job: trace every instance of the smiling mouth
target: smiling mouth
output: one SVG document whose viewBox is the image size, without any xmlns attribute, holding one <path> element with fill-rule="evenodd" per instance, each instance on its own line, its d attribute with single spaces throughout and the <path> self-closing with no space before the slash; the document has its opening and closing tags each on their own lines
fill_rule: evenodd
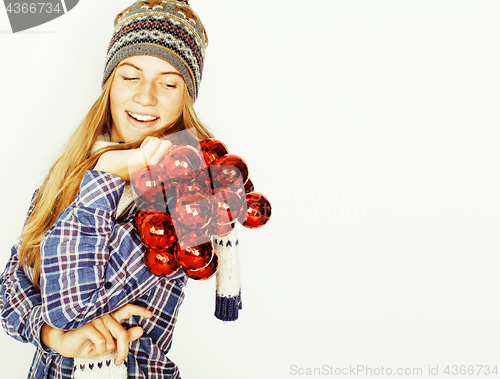
<svg viewBox="0 0 500 379">
<path fill-rule="evenodd" d="M 147 115 L 143 115 L 132 113 L 128 111 L 127 112 L 127 113 L 129 116 L 137 121 L 142 122 L 148 122 L 155 121 L 160 118 L 159 117 Z"/>
</svg>

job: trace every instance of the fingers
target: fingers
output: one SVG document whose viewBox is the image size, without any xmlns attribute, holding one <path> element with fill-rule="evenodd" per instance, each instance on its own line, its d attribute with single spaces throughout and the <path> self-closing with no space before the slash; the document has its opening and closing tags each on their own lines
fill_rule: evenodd
<svg viewBox="0 0 500 379">
<path fill-rule="evenodd" d="M 140 146 L 141 148 L 152 142 L 159 141 L 159 137 L 147 136 L 143 141 Z"/>
<path fill-rule="evenodd" d="M 122 328 L 124 327 L 118 323 L 114 318 L 110 317 L 108 321 L 107 325 L 111 333 L 116 340 L 117 354 L 115 361 L 115 365 L 120 365 L 127 357 L 129 349 L 129 335 L 126 329 Z"/>
<path fill-rule="evenodd" d="M 161 143 L 160 139 L 156 137 L 148 137 L 150 136 L 146 137 L 142 144 L 141 143 L 140 149 L 145 165 L 153 164 L 155 163 L 150 162 L 150 159 L 154 153 Z"/>
<path fill-rule="evenodd" d="M 89 324 L 88 327 L 81 328 L 80 333 L 80 338 L 83 340 L 87 340 L 91 341 L 93 345 L 93 349 L 97 355 L 103 354 L 107 351 L 106 344 L 106 340 L 100 332 L 96 328 Z"/>
<path fill-rule="evenodd" d="M 162 160 L 167 151 L 172 147 L 172 143 L 166 140 L 162 140 L 156 137 L 147 136 L 144 140 L 139 149 L 124 150 L 116 151 L 109 151 L 101 155 L 98 161 L 94 167 L 95 170 L 105 171 L 120 177 L 126 181 L 130 180 L 136 172 L 146 165 L 158 165 Z"/>
<path fill-rule="evenodd" d="M 138 339 L 142 336 L 144 331 L 143 330 L 140 326 L 137 326 L 127 330 L 128 336 L 130 342 L 134 341 Z"/>
<path fill-rule="evenodd" d="M 117 354 L 115 364 L 120 365 L 127 357 L 129 350 L 129 342 L 135 341 L 143 335 L 143 330 L 139 325 L 126 330 L 120 323 L 129 317 L 136 315 L 147 318 L 151 317 L 152 313 L 145 308 L 132 304 L 128 304 L 112 314 L 108 314 L 90 322 L 77 329 L 69 331 L 60 331 L 48 326 L 42 326 L 41 336 L 42 340 L 47 346 L 51 347 L 63 356 L 68 358 L 79 357 L 86 358 L 93 357 L 108 353 L 117 349 Z"/>
<path fill-rule="evenodd" d="M 156 165 L 161 162 L 164 156 L 168 150 L 172 147 L 172 142 L 165 140 L 161 140 L 155 137 L 147 137 L 141 146 L 141 149 L 143 153 L 143 157 L 146 165 Z"/>
<path fill-rule="evenodd" d="M 148 165 L 156 165 L 161 163 L 164 155 L 172 146 L 171 142 L 166 140 L 161 140 L 156 137 L 146 137 L 139 149 L 128 150 L 131 152 L 128 162 L 128 167 L 129 177 L 132 179 L 136 172 Z"/>
<path fill-rule="evenodd" d="M 151 312 L 145 308 L 139 306 L 134 304 L 127 304 L 127 305 L 116 311 L 111 314 L 115 320 L 121 324 L 125 320 L 129 318 L 134 315 L 141 316 L 141 317 L 148 318 L 152 316 L 152 312 Z"/>
<path fill-rule="evenodd" d="M 134 315 L 148 318 L 152 316 L 153 313 L 144 308 L 133 304 L 129 304 L 120 309 L 103 318 L 105 321 L 106 325 L 110 332 L 116 340 L 117 356 L 115 360 L 115 365 L 120 365 L 127 357 L 129 348 L 128 343 L 136 340 L 141 337 L 143 333 L 143 329 L 137 326 L 127 330 L 121 325 L 122 322 Z"/>
<path fill-rule="evenodd" d="M 155 162 L 152 164 L 161 165 L 162 165 L 165 154 L 172 148 L 172 144 L 170 141 L 164 140 L 163 140 L 158 148 L 154 154 L 151 158 L 151 162 Z"/>
<path fill-rule="evenodd" d="M 104 323 L 101 317 L 98 319 L 92 321 L 92 325 L 99 331 L 104 338 L 106 342 L 106 348 L 108 352 L 113 351 L 116 349 L 115 343 L 113 337 Z"/>
</svg>

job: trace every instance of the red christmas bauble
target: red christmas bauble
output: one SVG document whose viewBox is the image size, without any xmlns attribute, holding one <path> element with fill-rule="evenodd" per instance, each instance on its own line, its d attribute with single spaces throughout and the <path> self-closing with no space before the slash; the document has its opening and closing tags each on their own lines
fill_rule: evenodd
<svg viewBox="0 0 500 379">
<path fill-rule="evenodd" d="M 205 228 L 210 223 L 212 216 L 212 208 L 209 200 L 199 193 L 195 193 L 191 194 L 188 194 L 178 198 L 173 213 L 176 224 L 181 224 L 186 228 L 192 230 L 196 229 L 197 230 Z"/>
<path fill-rule="evenodd" d="M 164 156 L 163 165 L 165 172 L 170 179 L 175 180 L 181 180 L 191 172 L 200 169 L 202 166 L 202 159 L 201 155 L 194 147 L 187 145 L 176 145 L 169 150 Z"/>
<path fill-rule="evenodd" d="M 211 242 L 211 238 L 206 232 L 206 230 L 197 230 L 193 231 L 193 230 L 184 229 L 180 223 L 179 225 L 179 230 L 182 232 L 176 236 L 178 237 L 177 249 L 184 249 L 188 247 L 194 247 L 202 244 L 207 242 Z"/>
<path fill-rule="evenodd" d="M 144 262 L 147 268 L 154 274 L 160 276 L 168 276 L 176 272 L 180 267 L 173 253 L 175 250 L 175 245 L 167 249 L 157 250 L 149 250 L 145 253 L 144 258 Z"/>
<path fill-rule="evenodd" d="M 177 183 L 173 181 L 169 178 L 167 176 L 166 189 L 166 194 L 165 198 L 167 199 L 167 203 L 171 198 L 176 197 L 177 192 L 176 191 L 177 186 L 176 188 Z"/>
<path fill-rule="evenodd" d="M 237 182 L 229 188 L 234 190 L 242 199 L 245 199 L 246 193 L 253 192 L 254 192 L 254 186 L 252 181 L 249 177 L 244 185 L 243 186 L 241 181 Z"/>
<path fill-rule="evenodd" d="M 254 185 L 252 180 L 250 179 L 252 178 L 248 178 L 244 185 L 245 193 L 254 192 Z"/>
<path fill-rule="evenodd" d="M 139 234 L 143 243 L 150 249 L 167 249 L 176 244 L 177 240 L 173 223 L 170 214 L 161 212 L 156 212 L 154 213 L 150 213 L 144 217 L 139 229 Z"/>
<path fill-rule="evenodd" d="M 210 240 L 198 245 L 194 246 L 187 244 L 183 241 L 179 241 L 178 247 L 176 253 L 176 257 L 181 266 L 185 269 L 189 270 L 193 270 L 200 269 L 207 266 L 210 262 L 212 258 L 214 251 L 212 244 Z"/>
<path fill-rule="evenodd" d="M 207 229 L 207 234 L 208 234 L 215 237 L 222 237 L 228 235 L 233 229 L 236 223 L 236 221 L 233 222 L 229 224 L 224 224 L 220 225 L 214 222 L 210 223 L 210 224 Z"/>
<path fill-rule="evenodd" d="M 248 178 L 248 169 L 244 160 L 239 156 L 232 154 L 228 154 L 217 160 L 211 168 L 213 183 L 214 181 L 214 188 L 227 188 L 232 187 L 233 191 L 238 189 L 234 186 L 240 187 L 244 185 Z"/>
<path fill-rule="evenodd" d="M 139 210 L 135 213 L 133 223 L 134 227 L 138 234 L 140 234 L 140 231 L 141 225 L 143 221 L 146 216 L 152 213 L 163 213 L 161 212 L 157 212 L 154 208 L 149 210 L 147 209 L 141 209 Z"/>
<path fill-rule="evenodd" d="M 184 269 L 185 274 L 190 278 L 192 279 L 199 280 L 205 280 L 210 278 L 216 273 L 218 266 L 218 255 L 214 252 L 211 262 L 205 267 L 200 269 L 194 270 L 190 270 Z"/>
<path fill-rule="evenodd" d="M 246 194 L 247 211 L 240 216 L 238 220 L 245 227 L 253 229 L 261 227 L 267 223 L 271 215 L 271 205 L 269 201 L 263 194 L 255 192 L 251 192 Z"/>
<path fill-rule="evenodd" d="M 212 218 L 215 223 L 219 225 L 227 225 L 232 223 L 238 219 L 244 210 L 243 207 L 245 203 L 237 193 L 228 189 L 217 189 L 214 195 L 209 199 L 212 206 Z"/>
<path fill-rule="evenodd" d="M 227 154 L 228 154 L 228 150 L 226 146 L 220 141 L 214 138 L 210 138 L 200 142 L 200 147 L 207 166 L 214 164 L 216 160 Z"/>
<path fill-rule="evenodd" d="M 165 202 L 165 195 L 170 189 L 170 184 L 164 171 L 161 167 L 154 165 L 149 165 L 140 169 L 133 177 L 132 182 L 133 189 L 140 198 L 148 203 L 157 203 L 161 206 L 164 206 Z"/>
<path fill-rule="evenodd" d="M 167 204 L 162 197 L 160 200 L 160 196 L 158 196 L 158 200 L 154 202 L 150 202 L 139 196 L 135 198 L 134 199 L 135 204 L 137 208 L 137 209 L 148 212 L 168 212 L 167 208 Z"/>
<path fill-rule="evenodd" d="M 213 193 L 212 189 L 212 185 L 208 171 L 206 168 L 204 168 L 199 170 L 193 171 L 186 175 L 183 180 L 178 183 L 176 187 L 177 194 L 178 198 L 184 195 L 199 193 L 204 197 L 210 197 Z"/>
</svg>

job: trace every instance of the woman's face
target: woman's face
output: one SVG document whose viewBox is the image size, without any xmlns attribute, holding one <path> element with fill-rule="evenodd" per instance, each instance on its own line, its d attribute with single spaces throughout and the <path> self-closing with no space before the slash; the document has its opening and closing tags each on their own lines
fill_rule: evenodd
<svg viewBox="0 0 500 379">
<path fill-rule="evenodd" d="M 183 78 L 172 65 L 156 57 L 141 55 L 124 59 L 117 67 L 110 90 L 110 106 L 112 118 L 111 142 L 129 142 L 140 139 L 161 129 L 176 119 L 180 113 L 183 103 L 185 87 Z"/>
</svg>

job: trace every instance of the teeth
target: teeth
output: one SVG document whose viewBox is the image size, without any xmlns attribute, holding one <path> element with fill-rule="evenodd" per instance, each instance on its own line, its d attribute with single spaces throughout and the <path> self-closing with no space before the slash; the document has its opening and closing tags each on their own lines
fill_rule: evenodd
<svg viewBox="0 0 500 379">
<path fill-rule="evenodd" d="M 158 119 L 158 117 L 135 114 L 130 112 L 128 112 L 129 115 L 134 118 L 140 121 L 150 121 Z"/>
</svg>

